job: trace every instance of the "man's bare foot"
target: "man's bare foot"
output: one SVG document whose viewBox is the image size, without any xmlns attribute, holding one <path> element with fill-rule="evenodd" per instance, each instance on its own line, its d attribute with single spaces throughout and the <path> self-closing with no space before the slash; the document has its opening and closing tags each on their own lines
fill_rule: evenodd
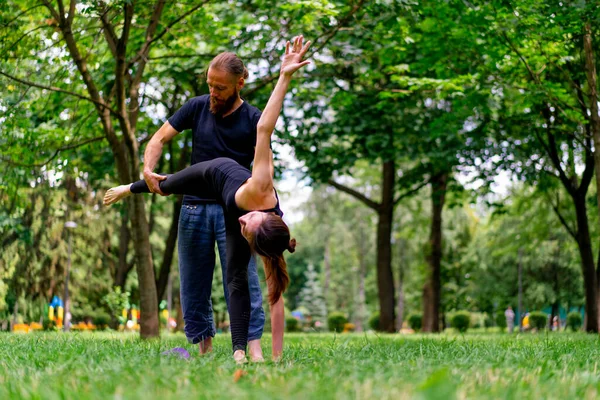
<svg viewBox="0 0 600 400">
<path fill-rule="evenodd" d="M 247 361 L 245 351 L 241 350 L 236 350 L 233 355 L 234 361 L 235 359 L 236 364 L 243 364 L 247 363 Z"/>
<path fill-rule="evenodd" d="M 103 200 L 103 205 L 110 205 L 132 194 L 130 188 L 131 184 L 126 185 L 122 185 L 109 189 L 106 193 Z"/>
<path fill-rule="evenodd" d="M 253 362 L 263 362 L 265 361 L 263 355 L 261 346 L 260 339 L 256 339 L 248 342 L 248 347 L 250 359 Z"/>
<path fill-rule="evenodd" d="M 208 337 L 203 340 L 204 341 L 199 342 L 199 353 L 202 355 L 212 352 L 213 348 L 212 345 L 212 337 Z"/>
</svg>

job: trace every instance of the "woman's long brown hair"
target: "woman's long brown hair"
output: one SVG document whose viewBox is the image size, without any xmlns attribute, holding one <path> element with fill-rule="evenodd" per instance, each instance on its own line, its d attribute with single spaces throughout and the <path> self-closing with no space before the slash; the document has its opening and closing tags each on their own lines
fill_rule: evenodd
<svg viewBox="0 0 600 400">
<path fill-rule="evenodd" d="M 286 250 L 294 253 L 296 244 L 295 238 L 290 240 L 290 234 L 289 229 L 283 220 L 279 216 L 272 214 L 267 214 L 266 218 L 256 231 L 250 244 L 253 251 L 260 255 L 263 260 L 269 292 L 269 302 L 272 306 L 278 301 L 289 285 L 289 276 L 287 270 L 287 265 L 283 253 Z"/>
</svg>

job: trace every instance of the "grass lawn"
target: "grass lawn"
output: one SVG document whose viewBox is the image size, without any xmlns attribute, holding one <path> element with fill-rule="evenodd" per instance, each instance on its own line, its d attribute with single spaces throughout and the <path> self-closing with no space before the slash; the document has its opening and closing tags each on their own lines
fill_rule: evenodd
<svg viewBox="0 0 600 400">
<path fill-rule="evenodd" d="M 86 333 L 66 333 L 0 334 L 0 399 L 153 399 L 258 399 L 279 398 L 302 399 L 388 399 L 419 398 L 425 399 L 480 398 L 548 399 L 595 398 L 600 397 L 600 338 L 596 335 L 563 333 L 510 335 L 502 334 L 431 335 L 319 334 L 286 334 L 285 355 L 281 362 L 235 366 L 230 354 L 230 336 L 217 336 L 214 354 L 200 357 L 195 346 L 189 345 L 183 336 L 167 336 L 158 341 L 139 341 L 136 336 L 114 333 Z M 177 346 L 185 347 L 193 355 L 189 360 L 160 356 L 161 352 Z M 263 348 L 270 349 L 269 336 L 263 339 Z"/>
</svg>

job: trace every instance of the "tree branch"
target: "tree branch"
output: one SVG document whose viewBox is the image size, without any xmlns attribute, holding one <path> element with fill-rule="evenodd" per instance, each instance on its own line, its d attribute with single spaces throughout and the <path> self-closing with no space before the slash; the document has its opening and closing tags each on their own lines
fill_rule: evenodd
<svg viewBox="0 0 600 400">
<path fill-rule="evenodd" d="M 9 46 L 4 51 L 0 57 L 1 58 L 2 58 L 15 46 L 23 39 L 25 38 L 31 33 L 37 30 L 49 28 L 53 27 L 49 25 L 40 25 L 26 32 L 14 42 Z"/>
<path fill-rule="evenodd" d="M 209 0 L 205 0 L 199 4 L 195 6 L 167 25 L 164 30 L 154 37 L 146 41 L 140 50 L 134 58 L 128 63 L 128 67 L 130 67 L 137 62 L 147 55 L 148 50 L 151 44 L 161 38 L 176 24 L 209 2 Z M 153 18 L 155 12 L 157 12 L 159 5 L 165 1 L 161 0 L 157 5 L 153 13 Z M 151 28 L 151 25 L 148 26 L 148 32 Z M 161 6 L 160 12 L 162 12 L 162 8 L 163 4 Z M 155 25 L 152 29 L 156 29 Z"/>
<path fill-rule="evenodd" d="M 63 0 L 57 0 L 58 4 L 59 14 L 60 17 L 59 21 L 65 18 L 65 9 L 64 5 Z"/>
<path fill-rule="evenodd" d="M 42 2 L 48 10 L 49 10 L 53 17 L 56 21 L 58 24 L 61 20 L 61 17 L 57 11 L 51 5 L 49 0 L 42 0 Z"/>
<path fill-rule="evenodd" d="M 557 205 L 556 207 L 550 198 L 548 193 L 546 193 L 547 198 L 555 213 L 558 217 L 561 222 L 571 236 L 577 241 L 577 237 L 576 233 L 569 225 L 560 212 Z M 559 205 L 560 203 L 558 196 L 558 192 L 557 195 L 557 201 Z"/>
<path fill-rule="evenodd" d="M 13 110 L 17 108 L 17 107 L 24 99 L 31 88 L 32 87 L 26 87 L 25 89 L 18 100 L 13 103 L 6 109 L 5 114 L 6 115 L 10 115 Z"/>
<path fill-rule="evenodd" d="M 67 18 L 69 26 L 70 25 L 71 25 L 75 14 L 76 6 L 76 0 L 70 0 L 69 11 L 68 18 Z"/>
<path fill-rule="evenodd" d="M 557 63 L 551 60 L 550 58 L 543 49 L 540 43 L 539 45 L 540 52 L 544 55 L 548 62 L 558 69 L 568 80 L 570 84 L 576 92 L 578 94 L 577 99 L 580 105 L 581 106 L 585 107 L 585 103 L 581 99 L 581 95 L 583 94 L 583 90 L 581 86 L 575 81 L 573 79 L 569 72 L 563 68 Z"/>
<path fill-rule="evenodd" d="M 88 69 L 87 62 L 82 56 L 78 48 L 72 29 L 71 20 L 64 18 L 64 15 L 60 15 L 57 21 L 59 21 L 59 26 L 72 59 L 75 63 L 90 96 L 94 102 L 105 131 L 107 138 L 112 146 L 116 139 L 110 119 L 109 113 L 115 114 L 118 118 L 120 115 L 105 104 L 95 83 Z M 52 9 L 47 0 L 43 0 L 51 10 Z M 63 3 L 59 0 L 59 6 Z"/>
<path fill-rule="evenodd" d="M 165 0 L 160 0 L 157 3 L 152 13 L 152 15 L 146 31 L 145 41 L 141 49 L 138 53 L 140 57 L 136 70 L 136 72 L 131 82 L 129 93 L 130 102 L 129 109 L 130 125 L 135 129 L 139 112 L 139 89 L 145 68 L 146 64 L 148 61 L 147 57 L 150 50 L 150 45 L 153 41 L 165 4 Z"/>
<path fill-rule="evenodd" d="M 187 58 L 185 59 L 194 58 L 213 58 L 217 55 L 216 54 L 212 54 L 207 53 L 203 54 L 169 54 L 162 56 L 151 57 L 147 57 L 147 60 L 156 60 L 168 58 L 170 59 L 177 58 Z M 247 60 L 247 58 L 244 59 Z"/>
<path fill-rule="evenodd" d="M 561 161 L 556 148 L 556 141 L 554 135 L 551 130 L 550 111 L 546 105 L 542 112 L 542 113 L 546 121 L 546 133 L 548 140 L 548 145 L 547 150 L 552 161 L 559 174 L 560 179 L 565 187 L 569 193 L 574 194 L 576 190 L 575 186 L 567 176 L 561 165 Z"/>
<path fill-rule="evenodd" d="M 105 136 L 99 136 L 101 137 L 92 138 L 78 143 L 65 146 L 58 149 L 53 154 L 49 159 L 42 163 L 30 164 L 25 164 L 13 161 L 9 159 L 2 158 L 1 161 L 14 166 L 23 167 L 33 167 L 37 168 L 45 166 L 58 156 L 62 150 L 63 151 L 73 149 L 87 144 L 105 139 Z"/>
<path fill-rule="evenodd" d="M 1 248 L 6 249 L 8 245 L 19 239 L 19 236 L 15 230 L 13 230 L 8 236 L 4 237 L 0 245 Z"/>
<path fill-rule="evenodd" d="M 314 52 L 317 52 L 323 49 L 325 46 L 338 31 L 345 26 L 356 13 L 364 4 L 367 0 L 360 0 L 350 11 L 345 17 L 340 20 L 334 29 L 330 30 L 325 39 L 321 44 Z"/>
<path fill-rule="evenodd" d="M 103 102 L 95 100 L 91 98 L 84 96 L 74 92 L 69 91 L 55 87 L 47 86 L 15 77 L 0 70 L 0 74 L 12 80 L 28 86 L 66 94 L 85 100 L 89 101 L 101 107 L 109 110 L 113 114 L 117 115 L 118 114 Z"/>
<path fill-rule="evenodd" d="M 396 205 L 403 199 L 410 196 L 414 194 L 431 182 L 431 179 L 427 179 L 416 187 L 400 195 L 394 200 L 393 204 Z"/>
<path fill-rule="evenodd" d="M 353 189 L 343 185 L 337 182 L 332 179 L 328 179 L 328 184 L 343 192 L 348 194 L 354 197 L 376 211 L 379 211 L 381 205 L 378 203 L 368 198 L 362 194 Z"/>
<path fill-rule="evenodd" d="M 115 78 L 116 95 L 117 109 L 120 115 L 119 120 L 124 123 L 126 112 L 125 77 L 127 69 L 126 64 L 126 55 L 127 45 L 129 37 L 131 25 L 131 21 L 133 17 L 133 7 L 132 3 L 124 3 L 124 24 L 121 35 L 116 44 L 116 55 Z"/>
<path fill-rule="evenodd" d="M 106 8 L 99 16 L 102 23 L 103 31 L 105 37 L 112 54 L 114 58 L 116 58 L 117 52 L 117 43 L 118 39 L 114 30 L 114 28 L 108 19 L 107 15 L 110 9 Z"/>
<path fill-rule="evenodd" d="M 590 183 L 593 177 L 595 171 L 594 158 L 594 154 L 591 149 L 591 139 L 589 135 L 586 139 L 588 145 L 584 146 L 585 158 L 585 167 L 578 190 L 578 191 L 583 197 L 586 194 Z M 586 129 L 588 132 L 588 136 L 591 128 L 590 124 L 586 124 Z"/>
<path fill-rule="evenodd" d="M 502 31 L 501 35 L 505 40 L 509 48 L 514 52 L 525 66 L 531 78 L 535 83 L 540 84 L 538 75 L 535 73 L 525 58 L 517 48 L 513 44 L 510 39 L 506 33 L 506 32 Z"/>
<path fill-rule="evenodd" d="M 362 6 L 365 2 L 365 0 L 361 0 L 355 5 L 347 15 L 343 17 L 335 27 L 324 33 L 320 36 L 314 39 L 315 43 L 325 36 L 325 38 L 319 45 L 311 51 L 311 54 L 317 53 L 322 50 L 331 39 L 340 29 L 344 27 Z M 278 73 L 271 75 L 264 78 L 255 86 L 251 89 L 245 91 L 245 95 L 249 96 L 267 85 L 271 82 L 278 78 Z"/>
<path fill-rule="evenodd" d="M 513 44 L 508 37 L 508 36 L 504 30 L 501 34 L 510 49 L 517 54 L 518 57 L 525 66 L 530 76 L 534 83 L 541 87 L 545 94 L 549 96 L 549 97 L 561 111 L 565 116 L 567 118 L 571 120 L 569 116 L 559 105 L 559 102 L 563 104 L 567 107 L 574 110 L 578 111 L 577 108 L 567 103 L 562 102 L 560 99 L 550 93 L 550 91 L 545 88 L 539 78 L 539 74 L 543 71 L 544 67 L 539 73 L 535 73 L 525 58 L 519 50 Z"/>
<path fill-rule="evenodd" d="M 27 9 L 20 13 L 11 20 L 1 25 L 7 27 L 23 15 L 36 8 L 46 6 L 42 3 L 41 3 Z"/>
</svg>

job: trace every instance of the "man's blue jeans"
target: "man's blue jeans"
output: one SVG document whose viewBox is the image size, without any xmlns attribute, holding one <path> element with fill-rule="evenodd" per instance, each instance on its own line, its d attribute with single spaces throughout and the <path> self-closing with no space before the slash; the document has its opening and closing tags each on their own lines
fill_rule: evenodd
<svg viewBox="0 0 600 400">
<path fill-rule="evenodd" d="M 225 298 L 229 308 L 229 299 L 226 281 L 226 238 L 225 225 L 222 207 L 218 204 L 182 205 L 179 222 L 178 243 L 181 302 L 185 326 L 184 331 L 189 342 L 194 344 L 198 343 L 208 337 L 215 337 L 215 328 L 211 298 L 211 292 L 215 263 L 215 240 L 217 244 L 222 270 Z M 252 257 L 248 266 L 249 287 L 251 304 L 251 310 L 248 340 L 260 339 L 264 329 L 265 315 L 262 306 L 262 297 L 255 259 Z"/>
</svg>

